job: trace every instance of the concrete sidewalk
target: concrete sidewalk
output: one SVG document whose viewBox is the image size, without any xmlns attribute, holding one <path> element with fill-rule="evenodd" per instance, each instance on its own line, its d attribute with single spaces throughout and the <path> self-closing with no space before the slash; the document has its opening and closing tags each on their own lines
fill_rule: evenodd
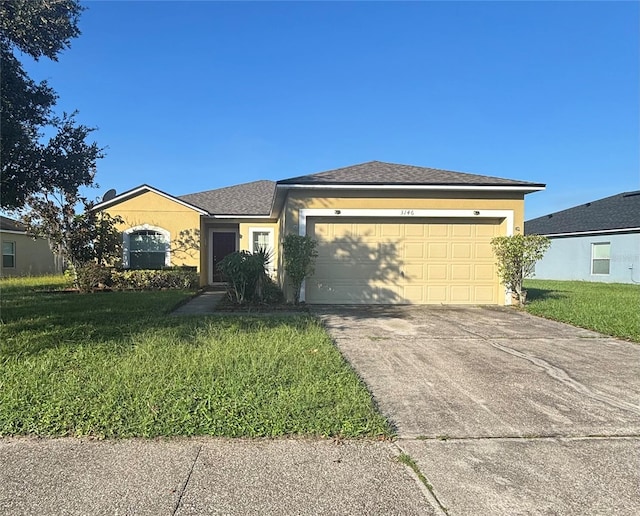
<svg viewBox="0 0 640 516">
<path fill-rule="evenodd" d="M 250 515 L 362 514 L 371 515 L 437 515 L 443 513 L 412 470 L 398 461 L 401 450 L 392 442 L 367 440 L 336 442 L 330 440 L 292 439 L 230 439 L 196 438 L 96 441 L 69 438 L 53 439 L 12 438 L 0 440 L 0 515 L 82 515 L 93 514 L 144 515 L 196 515 L 207 514 Z"/>
</svg>

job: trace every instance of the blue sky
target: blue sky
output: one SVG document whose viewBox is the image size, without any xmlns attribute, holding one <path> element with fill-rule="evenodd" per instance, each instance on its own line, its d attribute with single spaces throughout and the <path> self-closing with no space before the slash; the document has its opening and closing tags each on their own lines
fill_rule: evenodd
<svg viewBox="0 0 640 516">
<path fill-rule="evenodd" d="M 111 187 L 121 192 L 146 182 L 175 196 L 260 179 L 277 180 L 373 160 L 394 162 L 546 183 L 548 190 L 527 196 L 526 217 L 531 218 L 617 193 L 640 188 L 639 136 L 639 4 L 635 2 L 204 2 L 111 2 L 88 2 L 79 23 L 83 33 L 57 61 L 24 62 L 33 79 L 47 79 L 60 96 L 58 110 L 79 110 L 79 121 L 98 128 L 94 139 L 107 149 L 107 157 L 99 162 L 97 180 L 101 187 L 89 195 L 97 197 Z"/>
</svg>

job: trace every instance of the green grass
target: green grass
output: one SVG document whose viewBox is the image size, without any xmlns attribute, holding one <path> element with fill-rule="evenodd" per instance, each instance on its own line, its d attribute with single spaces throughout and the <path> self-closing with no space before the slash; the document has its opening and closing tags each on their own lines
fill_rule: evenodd
<svg viewBox="0 0 640 516">
<path fill-rule="evenodd" d="M 526 311 L 533 314 L 593 330 L 605 334 L 640 343 L 640 285 L 598 283 L 571 281 L 527 280 L 524 285 L 528 292 Z"/>
<path fill-rule="evenodd" d="M 196 317 L 168 317 L 170 310 L 192 293 L 177 291 L 149 292 L 108 292 L 92 294 L 49 292 L 65 285 L 61 279 L 0 280 L 0 435 L 96 436 L 105 437 L 204 435 L 237 437 L 246 436 L 316 435 L 349 437 L 391 435 L 390 426 L 374 406 L 369 393 L 344 360 L 320 324 L 308 315 L 285 318 L 226 316 Z"/>
</svg>

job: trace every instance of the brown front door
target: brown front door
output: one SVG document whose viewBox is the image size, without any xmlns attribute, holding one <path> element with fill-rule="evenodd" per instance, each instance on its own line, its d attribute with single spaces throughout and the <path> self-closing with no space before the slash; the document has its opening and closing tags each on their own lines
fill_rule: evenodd
<svg viewBox="0 0 640 516">
<path fill-rule="evenodd" d="M 217 266 L 224 257 L 233 252 L 236 251 L 236 233 L 232 232 L 213 232 L 213 281 L 218 282 L 225 281 L 221 274 L 217 269 Z"/>
</svg>

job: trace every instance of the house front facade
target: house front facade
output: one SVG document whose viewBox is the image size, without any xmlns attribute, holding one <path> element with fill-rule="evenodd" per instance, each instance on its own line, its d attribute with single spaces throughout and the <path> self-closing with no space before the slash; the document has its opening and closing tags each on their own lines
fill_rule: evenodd
<svg viewBox="0 0 640 516">
<path fill-rule="evenodd" d="M 562 280 L 577 280 L 595 282 L 620 283 L 640 283 L 640 190 L 622 193 L 533 219 L 525 223 L 525 234 L 538 234 L 547 236 L 551 241 L 551 246 L 541 261 L 536 264 L 535 277 L 539 279 Z"/>
<path fill-rule="evenodd" d="M 101 203 L 96 207 L 123 218 L 124 267 L 175 265 L 193 266 L 198 269 L 202 286 L 222 280 L 215 267 L 229 252 L 267 247 L 273 252 L 272 274 L 287 293 L 287 280 L 283 265 L 281 242 L 287 233 L 311 236 L 318 242 L 318 256 L 314 274 L 305 281 L 301 299 L 309 303 L 328 304 L 504 304 L 510 301 L 499 281 L 490 242 L 494 236 L 514 234 L 523 230 L 525 194 L 544 189 L 544 184 L 374 161 L 348 167 L 277 181 L 259 181 L 176 197 L 147 185 L 143 185 Z"/>
</svg>

